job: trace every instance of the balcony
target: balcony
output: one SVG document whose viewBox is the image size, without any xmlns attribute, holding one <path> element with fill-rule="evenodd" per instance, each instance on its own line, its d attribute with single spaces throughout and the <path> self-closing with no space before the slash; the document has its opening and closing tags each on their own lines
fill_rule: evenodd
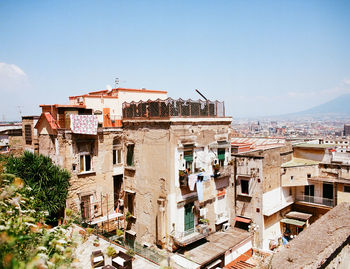
<svg viewBox="0 0 350 269">
<path fill-rule="evenodd" d="M 194 228 L 190 229 L 186 231 L 180 232 L 173 232 L 171 235 L 176 245 L 183 247 L 188 245 L 201 239 L 206 238 L 209 234 L 209 226 L 206 224 L 201 224 Z"/>
<path fill-rule="evenodd" d="M 168 98 L 164 100 L 158 99 L 154 101 L 146 101 L 132 102 L 130 103 L 124 102 L 122 107 L 123 111 L 123 119 L 157 119 L 175 117 L 189 117 L 191 118 L 196 117 L 200 118 L 207 117 L 214 117 L 216 118 L 221 117 L 225 117 L 225 111 L 224 102 L 214 101 L 207 101 L 197 100 L 199 101 L 176 99 Z"/>
<path fill-rule="evenodd" d="M 188 174 L 183 170 L 179 170 L 179 179 L 180 187 L 187 187 L 188 185 Z"/>
<path fill-rule="evenodd" d="M 326 198 L 315 196 L 301 195 L 297 195 L 296 197 L 296 201 L 299 202 L 311 204 L 321 205 L 329 207 L 333 207 L 334 206 L 333 199 Z"/>
<path fill-rule="evenodd" d="M 231 165 L 223 166 L 215 165 L 214 167 L 213 165 L 214 178 L 225 177 L 230 176 L 232 173 L 232 167 Z"/>
</svg>

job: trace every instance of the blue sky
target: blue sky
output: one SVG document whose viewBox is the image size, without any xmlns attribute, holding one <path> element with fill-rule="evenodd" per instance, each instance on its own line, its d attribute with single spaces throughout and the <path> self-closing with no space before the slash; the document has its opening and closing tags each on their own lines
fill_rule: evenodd
<svg viewBox="0 0 350 269">
<path fill-rule="evenodd" d="M 197 88 L 210 99 L 224 100 L 227 112 L 234 117 L 279 114 L 299 111 L 324 102 L 350 91 L 350 1 L 244 1 L 190 1 L 150 1 L 6 1 L 0 2 L 0 75 L 1 111 L 0 120 L 4 118 L 8 120 L 19 118 L 19 108 L 23 115 L 40 114 L 39 104 L 68 103 L 68 96 L 103 89 L 108 85 L 114 86 L 115 77 L 119 78 L 121 87 L 167 90 L 169 96 L 198 99 Z"/>
</svg>

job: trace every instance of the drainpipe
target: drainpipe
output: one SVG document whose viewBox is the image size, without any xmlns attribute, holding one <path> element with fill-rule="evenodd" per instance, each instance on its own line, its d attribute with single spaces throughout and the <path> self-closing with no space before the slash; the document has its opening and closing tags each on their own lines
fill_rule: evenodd
<svg viewBox="0 0 350 269">
<path fill-rule="evenodd" d="M 235 156 L 234 159 L 234 168 L 233 166 L 234 172 L 234 203 L 235 213 L 235 217 L 237 214 L 237 194 L 236 185 L 237 165 L 237 160 Z"/>
</svg>

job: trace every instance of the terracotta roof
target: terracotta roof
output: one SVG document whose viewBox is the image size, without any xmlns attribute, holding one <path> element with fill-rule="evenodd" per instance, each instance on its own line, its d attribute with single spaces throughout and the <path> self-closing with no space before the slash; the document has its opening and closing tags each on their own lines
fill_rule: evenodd
<svg viewBox="0 0 350 269">
<path fill-rule="evenodd" d="M 108 90 L 104 90 L 89 92 L 88 94 L 84 94 L 75 96 L 70 96 L 69 99 L 75 99 L 81 97 L 89 97 L 98 98 L 96 97 L 102 98 L 100 97 L 107 98 L 117 98 L 119 97 L 115 96 L 110 95 L 114 92 L 120 92 L 118 91 L 128 92 L 132 92 L 151 93 L 160 93 L 167 94 L 167 91 L 152 90 L 144 89 L 140 89 L 122 88 L 115 88 L 109 91 Z"/>
<path fill-rule="evenodd" d="M 44 118 L 47 120 L 50 126 L 53 130 L 56 130 L 61 127 L 59 125 L 58 123 L 49 112 L 44 112 L 46 113 L 42 113 L 38 121 L 35 126 L 35 128 L 38 128 L 39 125 Z"/>
<path fill-rule="evenodd" d="M 50 106 L 58 108 L 60 107 L 67 108 L 86 108 L 86 106 L 84 105 L 62 105 L 58 104 L 48 105 L 43 104 L 39 106 L 42 107 L 52 107 Z"/>
<path fill-rule="evenodd" d="M 122 88 L 114 88 L 116 89 L 112 89 L 112 91 L 125 91 L 138 92 L 142 92 L 157 93 L 167 93 L 167 91 L 152 90 L 144 89 L 138 89 Z"/>
</svg>

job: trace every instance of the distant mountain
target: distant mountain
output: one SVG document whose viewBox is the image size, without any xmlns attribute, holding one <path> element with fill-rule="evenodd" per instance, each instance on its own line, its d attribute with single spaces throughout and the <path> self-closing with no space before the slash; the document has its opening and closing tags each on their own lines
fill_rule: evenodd
<svg viewBox="0 0 350 269">
<path fill-rule="evenodd" d="M 338 97 L 326 103 L 319 105 L 307 110 L 302 111 L 297 113 L 293 113 L 293 114 L 300 115 L 302 114 L 307 115 L 323 115 L 327 114 L 327 115 L 331 114 L 346 115 L 350 115 L 350 94 L 345 94 L 343 95 Z"/>
<path fill-rule="evenodd" d="M 303 111 L 292 113 L 273 116 L 263 118 L 280 119 L 285 119 L 306 118 L 323 119 L 338 118 L 336 119 L 343 118 L 350 118 L 350 94 L 344 94 L 330 101 Z"/>
</svg>

